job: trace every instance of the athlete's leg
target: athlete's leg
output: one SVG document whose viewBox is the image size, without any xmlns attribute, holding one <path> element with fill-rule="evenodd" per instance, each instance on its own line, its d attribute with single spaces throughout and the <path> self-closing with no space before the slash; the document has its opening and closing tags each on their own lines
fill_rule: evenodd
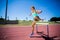
<svg viewBox="0 0 60 40">
<path fill-rule="evenodd" d="M 32 24 L 32 34 L 31 35 L 35 34 L 34 33 L 34 27 L 36 23 L 36 21 L 33 21 Z"/>
<path fill-rule="evenodd" d="M 37 17 L 36 15 L 35 20 L 38 21 L 43 20 L 41 19 L 40 19 L 38 15 Z M 44 32 L 38 32 L 38 29 L 36 24 L 36 32 L 42 34 Z"/>
</svg>

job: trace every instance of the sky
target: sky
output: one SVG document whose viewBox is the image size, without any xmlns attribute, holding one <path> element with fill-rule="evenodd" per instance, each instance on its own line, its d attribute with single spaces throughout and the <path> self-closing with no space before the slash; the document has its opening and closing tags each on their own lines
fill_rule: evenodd
<svg viewBox="0 0 60 40">
<path fill-rule="evenodd" d="M 8 20 L 8 16 L 10 20 L 16 20 L 16 18 L 19 20 L 26 20 L 27 17 L 29 21 L 30 20 L 33 20 L 33 17 L 28 15 L 31 13 L 31 6 L 35 6 L 36 10 L 42 10 L 42 13 L 37 15 L 40 17 L 40 18 L 48 21 L 50 18 L 55 17 L 60 17 L 60 0 L 8 0 L 8 4 L 7 17 Z M 0 17 L 3 16 L 1 17 L 5 18 L 5 14 L 6 6 L 6 0 L 0 0 Z"/>
</svg>

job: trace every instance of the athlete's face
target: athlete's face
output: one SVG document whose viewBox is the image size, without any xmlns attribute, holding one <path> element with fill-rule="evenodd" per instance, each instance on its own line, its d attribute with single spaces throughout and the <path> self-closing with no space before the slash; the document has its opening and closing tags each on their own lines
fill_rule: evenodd
<svg viewBox="0 0 60 40">
<path fill-rule="evenodd" d="M 35 8 L 31 8 L 32 12 L 34 9 Z"/>
</svg>

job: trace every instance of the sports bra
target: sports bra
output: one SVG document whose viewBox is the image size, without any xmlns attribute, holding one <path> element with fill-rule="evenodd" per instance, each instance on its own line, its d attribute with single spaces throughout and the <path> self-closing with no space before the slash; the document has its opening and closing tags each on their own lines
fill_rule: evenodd
<svg viewBox="0 0 60 40">
<path fill-rule="evenodd" d="M 34 17 L 38 16 L 39 15 L 35 12 L 33 12 L 32 15 Z"/>
</svg>

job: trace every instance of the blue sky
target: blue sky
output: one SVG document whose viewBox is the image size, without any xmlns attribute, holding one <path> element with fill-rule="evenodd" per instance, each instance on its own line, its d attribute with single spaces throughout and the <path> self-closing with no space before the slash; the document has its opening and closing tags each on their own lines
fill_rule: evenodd
<svg viewBox="0 0 60 40">
<path fill-rule="evenodd" d="M 7 14 L 8 12 L 7 16 L 8 15 L 10 20 L 15 20 L 17 16 L 18 21 L 19 20 L 26 20 L 26 17 L 28 17 L 28 20 L 32 20 L 34 18 L 31 16 L 28 15 L 31 13 L 30 7 L 31 9 L 31 6 L 36 6 L 34 7 L 38 10 L 42 10 L 42 12 L 43 13 L 39 14 L 39 17 L 43 19 L 48 20 L 52 17 L 60 17 L 60 0 L 8 0 L 8 10 Z M 3 16 L 1 17 L 5 18 L 5 10 L 6 4 L 6 0 L 0 0 L 0 17 Z"/>
</svg>

